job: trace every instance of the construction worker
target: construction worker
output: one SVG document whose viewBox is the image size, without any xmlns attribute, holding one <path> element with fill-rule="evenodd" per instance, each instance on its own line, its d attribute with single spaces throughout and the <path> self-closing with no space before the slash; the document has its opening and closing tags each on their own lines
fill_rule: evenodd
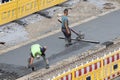
<svg viewBox="0 0 120 80">
<path fill-rule="evenodd" d="M 68 46 L 72 44 L 71 41 L 71 31 L 69 27 L 68 19 L 67 15 L 68 17 L 68 9 L 65 9 L 64 12 L 64 14 L 61 19 L 62 21 L 61 20 L 62 26 L 62 31 L 65 37 L 65 41 L 67 41 L 66 47 L 67 46 Z"/>
<path fill-rule="evenodd" d="M 46 46 L 42 47 L 41 45 L 37 44 L 33 44 L 31 47 L 31 54 L 29 55 L 31 55 L 29 59 L 29 61 L 28 68 L 32 68 L 33 72 L 34 71 L 34 67 L 32 66 L 34 58 L 35 58 L 39 59 L 40 57 L 41 56 L 42 56 L 44 61 L 45 61 L 46 65 L 46 69 L 50 68 L 49 67 L 49 63 L 47 59 L 46 58 L 45 52 L 47 48 Z"/>
</svg>

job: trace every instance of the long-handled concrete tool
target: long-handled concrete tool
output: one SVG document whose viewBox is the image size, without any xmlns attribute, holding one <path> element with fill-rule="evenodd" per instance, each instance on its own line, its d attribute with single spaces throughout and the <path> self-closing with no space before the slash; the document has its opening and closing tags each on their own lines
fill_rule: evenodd
<svg viewBox="0 0 120 80">
<path fill-rule="evenodd" d="M 99 44 L 101 42 L 96 41 L 84 40 L 83 40 L 85 35 L 80 31 L 79 33 L 78 33 L 72 29 L 70 27 L 70 29 L 73 33 L 77 35 L 76 39 L 70 39 L 72 40 L 79 41 L 92 43 Z M 66 39 L 63 37 L 59 37 L 59 39 Z M 62 21 L 58 19 L 59 22 L 62 23 Z"/>
<path fill-rule="evenodd" d="M 91 43 L 98 44 L 101 42 L 96 41 L 84 40 L 83 40 L 79 38 L 74 39 L 72 38 L 71 40 L 79 41 Z M 59 39 L 66 39 L 63 37 L 59 37 Z"/>
</svg>

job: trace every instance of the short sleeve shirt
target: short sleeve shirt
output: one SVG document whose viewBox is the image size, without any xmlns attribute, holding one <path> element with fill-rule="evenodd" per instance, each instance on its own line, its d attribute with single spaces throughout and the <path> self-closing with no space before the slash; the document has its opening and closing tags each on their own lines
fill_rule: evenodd
<svg viewBox="0 0 120 80">
<path fill-rule="evenodd" d="M 65 23 L 66 21 L 68 26 L 68 17 L 66 16 L 62 16 L 62 28 L 65 28 Z"/>
<path fill-rule="evenodd" d="M 42 54 L 41 50 L 41 46 L 39 44 L 35 44 L 31 46 L 31 51 L 34 58 L 36 54 L 37 52 L 40 56 Z"/>
</svg>

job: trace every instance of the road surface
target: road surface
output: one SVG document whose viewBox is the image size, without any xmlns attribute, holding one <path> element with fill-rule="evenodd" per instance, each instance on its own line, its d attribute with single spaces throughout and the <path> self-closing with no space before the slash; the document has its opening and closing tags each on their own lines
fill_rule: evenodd
<svg viewBox="0 0 120 80">
<path fill-rule="evenodd" d="M 4 54 L 0 55 L 0 69 L 5 71 L 8 72 L 13 73 L 13 72 L 17 74 L 18 77 L 22 76 L 31 72 L 31 70 L 25 68 L 27 65 L 27 61 L 30 55 L 30 46 L 35 43 L 39 43 L 39 44 L 48 46 L 47 52 L 46 53 L 48 58 L 50 62 L 50 65 L 57 63 L 57 62 L 67 58 L 73 55 L 79 54 L 93 47 L 98 44 L 94 44 L 83 42 L 79 42 L 67 48 L 65 47 L 64 46 L 65 43 L 64 40 L 62 40 L 58 39 L 58 36 L 62 36 L 64 35 L 60 32 L 58 33 L 47 37 L 31 43 L 21 47 L 14 50 L 9 51 Z M 93 20 L 74 27 L 73 29 L 77 31 L 79 31 L 79 30 L 85 33 L 85 39 L 87 40 L 100 41 L 100 43 L 111 40 L 115 38 L 120 35 L 120 26 L 119 28 L 120 22 L 120 10 L 113 12 L 106 15 Z M 45 67 L 44 63 L 41 58 L 41 61 L 39 62 L 35 61 L 36 69 L 44 68 Z M 76 37 L 73 33 L 72 37 L 74 38 Z"/>
</svg>

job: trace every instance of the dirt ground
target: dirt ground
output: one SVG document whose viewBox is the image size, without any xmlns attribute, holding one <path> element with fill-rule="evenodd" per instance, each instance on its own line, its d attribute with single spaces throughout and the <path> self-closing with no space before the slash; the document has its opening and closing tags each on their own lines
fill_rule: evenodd
<svg viewBox="0 0 120 80">
<path fill-rule="evenodd" d="M 9 33 L 10 27 L 11 26 L 16 26 L 16 23 L 11 23 L 13 24 L 9 26 L 7 24 L 7 28 L 10 36 L 11 34 L 12 36 L 12 37 L 14 36 L 14 38 L 11 39 L 11 36 L 9 39 L 8 36 L 4 35 L 5 38 L 3 39 L 1 36 L 0 42 L 1 41 L 5 41 L 4 39 L 6 39 L 7 41 L 6 40 L 6 45 L 4 46 L 5 45 L 0 45 L 0 49 L 2 49 L 17 45 L 30 40 L 35 38 L 40 37 L 40 36 L 53 31 L 60 29 L 61 25 L 57 20 L 59 15 L 63 14 L 63 10 L 66 8 L 69 8 L 69 23 L 70 25 L 77 22 L 80 22 L 93 16 L 96 16 L 102 13 L 105 13 L 106 12 L 114 9 L 120 7 L 120 0 L 90 0 L 86 1 L 76 0 L 71 0 L 71 1 L 58 6 L 53 7 L 53 8 L 58 7 L 52 11 L 54 12 L 49 12 L 52 13 L 52 18 L 46 18 L 37 14 L 33 14 L 33 17 L 32 15 L 28 16 L 27 17 L 22 19 L 24 21 L 28 22 L 29 24 L 24 27 L 22 25 L 23 31 L 17 31 L 18 29 L 13 28 L 12 33 L 11 32 L 11 30 Z M 3 28 L 2 26 L 2 30 L 0 27 L 0 37 L 2 33 L 2 36 L 3 36 L 2 32 Z M 15 35 L 16 33 L 20 35 L 13 36 L 13 32 Z M 105 3 L 111 3 L 109 4 L 105 5 L 107 4 Z M 31 19 L 32 21 L 30 24 Z M 22 30 L 21 27 L 20 25 L 20 28 Z M 18 24 L 17 27 L 19 26 Z M 28 18 L 29 16 L 29 20 Z"/>
</svg>

